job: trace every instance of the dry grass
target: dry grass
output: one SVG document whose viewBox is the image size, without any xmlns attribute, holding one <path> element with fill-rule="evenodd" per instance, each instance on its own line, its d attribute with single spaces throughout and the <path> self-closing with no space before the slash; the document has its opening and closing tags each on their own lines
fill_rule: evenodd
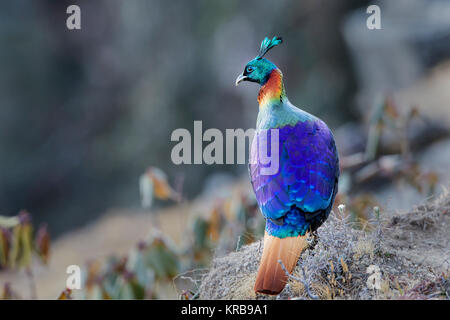
<svg viewBox="0 0 450 320">
<path fill-rule="evenodd" d="M 310 299 L 316 296 L 320 299 L 372 299 L 423 298 L 434 299 L 447 297 L 448 292 L 445 286 L 448 281 L 450 255 L 448 245 L 450 236 L 448 232 L 450 201 L 450 195 L 447 190 L 435 200 L 431 200 L 405 214 L 388 219 L 372 222 L 372 228 L 367 231 L 358 230 L 346 219 L 332 213 L 327 221 L 318 231 L 318 241 L 313 248 L 309 248 L 304 252 L 284 290 L 275 298 L 282 299 Z M 262 243 L 260 241 L 244 247 L 239 251 L 214 260 L 209 273 L 204 276 L 200 289 L 200 299 L 266 299 L 271 297 L 263 295 L 255 295 L 252 291 L 255 275 L 260 259 Z M 406 240 L 398 234 L 414 234 Z"/>
</svg>

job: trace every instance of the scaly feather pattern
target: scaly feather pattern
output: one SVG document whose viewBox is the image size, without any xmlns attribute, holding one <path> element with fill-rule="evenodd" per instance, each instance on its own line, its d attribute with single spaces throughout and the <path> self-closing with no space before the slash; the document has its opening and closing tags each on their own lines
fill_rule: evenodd
<svg viewBox="0 0 450 320">
<path fill-rule="evenodd" d="M 327 218 L 337 190 L 337 180 L 339 175 L 338 164 L 338 158 L 333 137 L 331 132 L 323 121 L 295 107 L 288 101 L 283 89 L 281 72 L 275 69 L 266 84 L 261 87 L 258 99 L 260 103 L 260 112 L 258 117 L 257 132 L 252 144 L 251 155 L 249 169 L 251 180 L 257 201 L 264 216 L 267 220 L 266 231 L 271 235 L 280 237 L 304 235 L 308 229 L 315 230 Z M 279 168 L 274 174 L 268 175 L 262 174 L 261 170 L 271 164 L 264 165 L 258 155 L 258 146 L 266 145 L 269 153 L 272 157 L 271 142 L 272 129 L 278 130 L 278 150 L 272 150 L 278 153 L 279 161 Z"/>
</svg>

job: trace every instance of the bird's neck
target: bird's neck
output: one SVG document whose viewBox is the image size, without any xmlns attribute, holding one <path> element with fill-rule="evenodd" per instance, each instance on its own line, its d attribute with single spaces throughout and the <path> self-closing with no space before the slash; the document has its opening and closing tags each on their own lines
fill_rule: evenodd
<svg viewBox="0 0 450 320">
<path fill-rule="evenodd" d="M 283 81 L 283 75 L 279 69 L 273 69 L 270 74 L 267 80 L 261 87 L 258 96 L 257 100 L 261 109 L 269 105 L 273 105 L 278 104 L 283 101 L 286 97 Z"/>
</svg>

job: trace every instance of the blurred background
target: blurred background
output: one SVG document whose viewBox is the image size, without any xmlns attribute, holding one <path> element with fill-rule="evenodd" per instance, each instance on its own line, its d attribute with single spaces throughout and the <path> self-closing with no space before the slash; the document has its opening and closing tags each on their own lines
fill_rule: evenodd
<svg viewBox="0 0 450 320">
<path fill-rule="evenodd" d="M 348 1 L 316 0 L 294 1 L 171 1 L 145 0 L 47 1 L 16 0 L 1 2 L 0 8 L 0 215 L 15 216 L 22 209 L 29 211 L 36 227 L 45 222 L 53 239 L 64 239 L 63 235 L 111 216 L 120 221 L 104 233 L 112 232 L 118 242 L 126 234 L 150 229 L 156 223 L 128 225 L 135 215 L 150 215 L 147 209 L 141 209 L 139 178 L 150 166 L 161 168 L 167 180 L 189 206 L 193 199 L 216 199 L 226 187 L 241 183 L 248 193 L 247 165 L 173 165 L 170 156 L 171 148 L 177 143 L 169 141 L 172 130 L 183 127 L 193 132 L 193 120 L 203 120 L 203 129 L 254 128 L 257 114 L 257 87 L 253 83 L 235 88 L 234 81 L 247 62 L 257 54 L 261 40 L 266 36 L 281 35 L 285 42 L 268 57 L 284 72 L 287 94 L 294 104 L 322 118 L 334 132 L 343 168 L 340 188 L 342 201 L 360 197 L 355 209 L 376 203 L 389 210 L 405 210 L 427 198 L 450 181 L 450 2 L 442 0 Z M 81 30 L 68 30 L 66 8 L 75 1 L 81 8 Z M 381 9 L 381 30 L 368 30 L 366 7 L 377 3 Z M 150 211 L 173 206 L 176 201 L 157 200 Z M 173 213 L 173 221 L 178 221 L 177 213 Z M 95 233 L 97 241 L 103 236 Z M 75 237 L 72 242 L 83 241 Z"/>
</svg>

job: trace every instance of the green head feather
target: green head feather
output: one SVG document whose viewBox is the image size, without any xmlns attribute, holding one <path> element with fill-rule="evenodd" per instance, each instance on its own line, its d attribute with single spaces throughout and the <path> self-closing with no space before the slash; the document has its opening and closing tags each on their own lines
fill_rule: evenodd
<svg viewBox="0 0 450 320">
<path fill-rule="evenodd" d="M 256 59 L 260 59 L 272 48 L 282 43 L 282 38 L 280 37 L 274 37 L 270 40 L 268 37 L 264 37 L 266 38 L 261 42 L 260 50 L 258 55 L 256 58 Z"/>
<path fill-rule="evenodd" d="M 267 36 L 262 42 L 258 56 L 252 60 L 248 62 L 244 69 L 244 71 L 236 80 L 236 85 L 243 81 L 247 81 L 259 83 L 262 86 L 268 79 L 272 71 L 277 68 L 273 63 L 263 57 L 270 49 L 282 43 L 282 37 L 274 37 L 270 40 Z"/>
</svg>

